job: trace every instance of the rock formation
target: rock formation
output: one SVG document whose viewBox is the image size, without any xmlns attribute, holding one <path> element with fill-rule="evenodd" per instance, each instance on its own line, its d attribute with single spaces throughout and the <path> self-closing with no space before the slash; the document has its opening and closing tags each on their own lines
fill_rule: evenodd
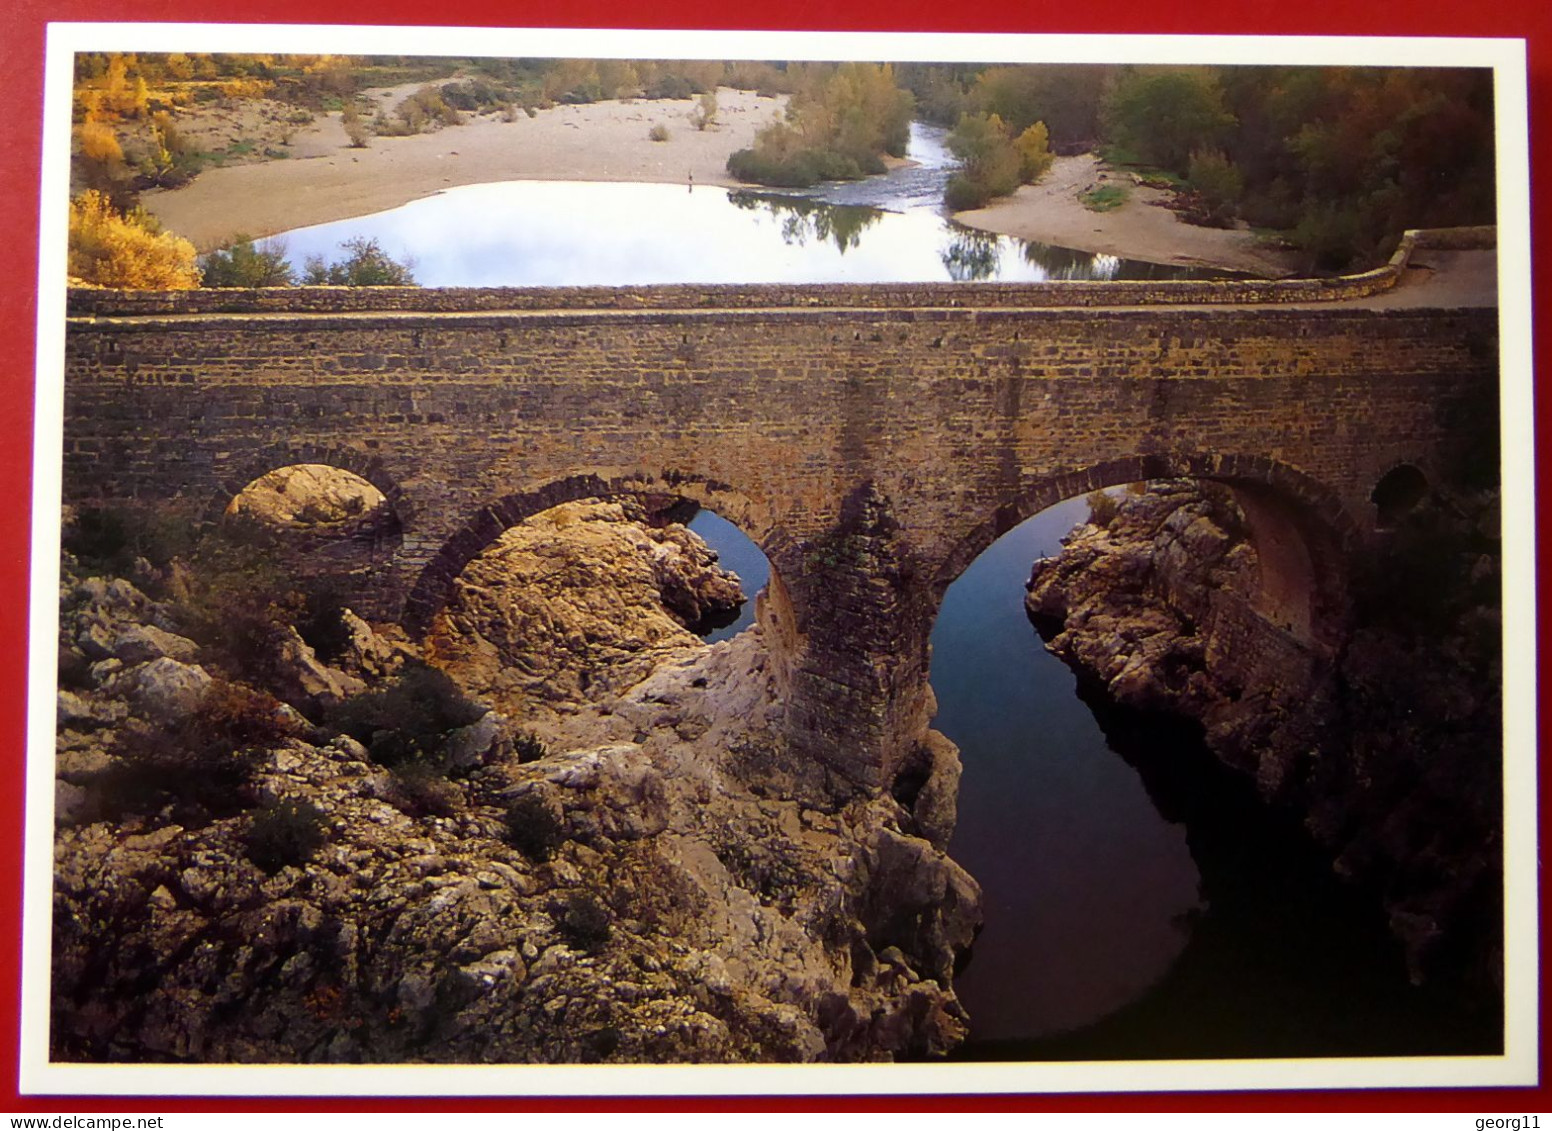
<svg viewBox="0 0 1552 1131">
<path fill-rule="evenodd" d="M 1259 584 L 1257 548 L 1231 492 L 1207 485 L 1162 483 L 1100 503 L 1094 521 L 1071 534 L 1061 555 L 1035 563 L 1025 605 L 1053 651 L 1125 705 L 1181 715 L 1201 722 L 1208 746 L 1221 761 L 1254 777 L 1263 799 L 1296 812 L 1342 874 L 1377 892 L 1406 951 L 1412 978 L 1457 984 L 1480 999 L 1494 998 L 1501 985 L 1501 729 L 1496 537 L 1490 496 L 1455 502 L 1451 508 L 1425 503 L 1390 535 L 1389 543 L 1357 563 L 1350 630 L 1339 655 L 1317 655 L 1268 622 L 1252 646 L 1241 632 L 1219 631 L 1213 607 L 1227 595 L 1250 595 Z"/>
<path fill-rule="evenodd" d="M 55 1059 L 230 1062 L 660 1062 L 870 1060 L 943 1053 L 963 1038 L 966 1020 L 950 986 L 953 965 L 978 926 L 979 889 L 942 851 L 946 830 L 923 840 L 916 820 L 891 796 L 831 798 L 787 758 L 759 628 L 708 648 L 679 625 L 729 595 L 706 547 L 682 528 L 631 525 L 617 504 L 581 504 L 551 514 L 471 568 L 436 632 L 431 656 L 497 710 L 472 709 L 438 737 L 436 755 L 383 764 L 393 736 L 350 734 L 352 707 L 403 686 L 416 661 L 408 645 L 351 615 L 326 661 L 287 624 L 262 688 L 221 669 L 209 649 L 180 634 L 180 609 L 123 581 L 81 575 L 67 559 L 62 604 L 51 1037 Z M 951 750 L 937 758 L 925 793 L 941 793 L 958 768 Z"/>
</svg>

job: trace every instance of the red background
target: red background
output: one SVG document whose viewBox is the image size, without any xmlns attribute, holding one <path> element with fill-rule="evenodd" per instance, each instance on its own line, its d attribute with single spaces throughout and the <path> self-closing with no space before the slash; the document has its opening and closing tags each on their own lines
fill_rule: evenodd
<svg viewBox="0 0 1552 1131">
<path fill-rule="evenodd" d="M 1548 1088 L 1509 1089 L 1067 1096 L 538 1100 L 102 1099 L 17 1096 L 26 652 L 38 195 L 44 33 L 46 21 L 291 22 L 503 26 L 519 20 L 524 26 L 869 31 L 1183 34 L 1482 36 L 1527 39 L 1531 138 L 1533 247 L 1552 248 L 1552 5 L 1545 0 L 1503 0 L 1490 6 L 1451 0 L 1414 0 L 1406 5 L 1345 0 L 1112 0 L 1091 4 L 966 5 L 912 0 L 797 0 L 750 6 L 687 0 L 655 5 L 643 0 L 560 0 L 547 6 L 516 8 L 506 0 L 468 0 L 454 8 L 430 9 L 411 0 L 348 1 L 321 7 L 313 0 L 251 0 L 239 13 L 190 0 L 0 0 L 0 74 L 9 93 L 0 107 L 0 188 L 4 188 L 6 237 L 0 240 L 0 484 L 7 484 L 0 508 L 0 747 L 6 754 L 0 774 L 0 933 L 0 1110 L 78 1112 L 467 1110 L 868 1110 L 1239 1111 L 1362 1110 L 1490 1113 L 1548 1111 Z M 1534 291 L 1544 296 L 1552 284 L 1552 270 L 1538 258 L 1533 267 Z M 1535 327 L 1542 341 L 1552 325 L 1547 303 L 1536 304 Z M 1537 400 L 1538 432 L 1552 423 L 1544 397 Z M 1545 461 L 1537 459 L 1538 497 L 1547 481 Z M 1541 788 L 1541 811 L 1547 812 L 1548 789 Z M 1537 506 L 1544 526 L 1552 508 Z M 1537 639 L 1547 642 L 1545 615 Z"/>
</svg>

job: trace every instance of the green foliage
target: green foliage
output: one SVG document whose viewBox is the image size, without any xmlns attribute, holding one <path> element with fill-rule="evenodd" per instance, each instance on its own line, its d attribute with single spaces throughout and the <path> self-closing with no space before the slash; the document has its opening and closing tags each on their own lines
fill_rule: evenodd
<svg viewBox="0 0 1552 1131">
<path fill-rule="evenodd" d="M 575 890 L 568 894 L 555 923 L 567 941 L 577 949 L 591 952 L 599 950 L 608 940 L 612 932 L 612 917 L 608 909 L 592 894 L 581 890 Z"/>
<path fill-rule="evenodd" d="M 1243 194 L 1244 180 L 1238 168 L 1220 150 L 1200 149 L 1193 152 L 1190 160 L 1188 181 L 1199 207 L 1188 219 L 1211 226 L 1226 227 L 1231 226 L 1236 216 L 1237 204 Z"/>
<path fill-rule="evenodd" d="M 202 286 L 208 288 L 241 288 L 290 286 L 295 284 L 295 273 L 286 258 L 284 244 L 273 241 L 262 241 L 256 245 L 250 237 L 239 234 L 229 246 L 209 253 L 201 258 Z"/>
<path fill-rule="evenodd" d="M 375 761 L 392 768 L 418 761 L 437 769 L 442 762 L 444 744 L 451 732 L 475 722 L 485 714 L 484 708 L 470 700 L 445 673 L 424 663 L 408 664 L 396 680 L 384 688 L 353 697 L 331 711 L 326 722 L 366 745 Z"/>
<path fill-rule="evenodd" d="M 308 285 L 361 286 L 416 286 L 411 264 L 397 262 L 388 255 L 374 239 L 357 236 L 343 242 L 341 248 L 348 253 L 344 259 L 328 264 L 319 256 L 310 256 L 304 266 L 303 282 Z"/>
<path fill-rule="evenodd" d="M 1090 65 L 1041 65 L 991 67 L 978 74 L 965 99 L 967 111 L 997 116 L 1007 124 L 1010 132 L 1018 135 L 1037 122 L 1046 124 L 1050 141 L 1065 152 L 1091 148 L 1100 133 L 1100 111 L 1110 68 Z"/>
<path fill-rule="evenodd" d="M 993 198 L 1011 194 L 1019 187 L 1024 159 L 1019 146 L 1011 139 L 1003 122 L 997 115 L 964 114 L 947 140 L 947 146 L 961 162 L 960 170 L 950 179 L 945 191 L 945 203 L 953 210 L 979 208 Z"/>
<path fill-rule="evenodd" d="M 1114 210 L 1122 206 L 1129 197 L 1125 186 L 1118 184 L 1107 184 L 1080 194 L 1079 199 L 1086 209 L 1096 212 L 1105 212 Z"/>
<path fill-rule="evenodd" d="M 326 819 L 322 811 L 305 799 L 284 798 L 265 806 L 253 814 L 246 838 L 247 857 L 265 872 L 272 874 L 287 866 L 301 866 L 310 860 L 325 839 Z"/>
<path fill-rule="evenodd" d="M 851 179 L 884 170 L 883 155 L 903 156 L 906 151 L 914 102 L 909 92 L 896 85 L 892 66 L 849 63 L 788 68 L 797 86 L 788 106 L 786 122 L 772 124 L 757 135 L 754 147 L 733 153 L 727 167 L 736 178 L 754 183 L 784 186 L 809 186 L 822 180 Z"/>
<path fill-rule="evenodd" d="M 1145 162 L 1186 176 L 1192 150 L 1223 147 L 1238 121 L 1225 105 L 1223 90 L 1214 72 L 1205 68 L 1176 69 L 1136 68 L 1123 72 L 1105 101 L 1102 114 L 1108 139 L 1137 153 Z"/>
<path fill-rule="evenodd" d="M 546 862 L 567 839 L 565 826 L 561 813 L 555 804 L 536 792 L 527 792 L 519 795 L 510 802 L 504 815 L 504 829 L 507 842 L 534 862 Z"/>
</svg>

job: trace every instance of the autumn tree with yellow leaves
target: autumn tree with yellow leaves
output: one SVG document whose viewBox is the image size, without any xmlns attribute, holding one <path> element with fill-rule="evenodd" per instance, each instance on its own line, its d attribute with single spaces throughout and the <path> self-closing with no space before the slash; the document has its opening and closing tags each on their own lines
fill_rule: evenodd
<svg viewBox="0 0 1552 1131">
<path fill-rule="evenodd" d="M 118 289 L 161 290 L 193 289 L 200 285 L 201 276 L 192 242 L 162 230 L 160 223 L 139 207 L 121 214 L 101 192 L 87 190 L 71 200 L 69 216 L 68 275 L 72 280 Z"/>
</svg>

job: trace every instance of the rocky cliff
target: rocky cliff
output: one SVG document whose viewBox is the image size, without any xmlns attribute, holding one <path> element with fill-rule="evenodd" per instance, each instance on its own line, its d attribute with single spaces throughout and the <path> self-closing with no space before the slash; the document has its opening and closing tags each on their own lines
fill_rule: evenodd
<svg viewBox="0 0 1552 1131">
<path fill-rule="evenodd" d="M 872 1060 L 943 1053 L 966 1033 L 950 977 L 979 920 L 979 890 L 893 797 L 830 798 L 787 759 L 759 628 L 708 648 L 682 626 L 736 596 L 703 544 L 681 527 L 649 528 L 611 503 L 569 507 L 510 537 L 468 571 L 434 634 L 428 656 L 464 685 L 444 685 L 403 638 L 345 615 L 324 657 L 290 624 L 275 627 L 263 665 L 240 671 L 194 628 L 165 571 L 140 567 L 140 586 L 67 565 L 62 595 L 51 1037 L 57 1060 L 566 1062 Z M 415 713 L 401 733 L 387 726 L 409 704 Z"/>
<path fill-rule="evenodd" d="M 1338 872 L 1375 891 L 1404 947 L 1413 979 L 1456 984 L 1478 999 L 1493 999 L 1502 983 L 1500 617 L 1493 497 L 1424 502 L 1355 566 L 1350 624 L 1342 650 L 1333 655 L 1312 649 L 1268 621 L 1248 644 L 1241 620 L 1232 633 L 1220 610 L 1260 586 L 1258 554 L 1244 515 L 1230 492 L 1205 485 L 1160 482 L 1142 491 L 1096 499 L 1095 520 L 1073 532 L 1060 556 L 1035 563 L 1025 605 L 1053 651 L 1123 704 L 1196 719 L 1218 759 L 1254 777 L 1263 799 L 1299 814 Z"/>
</svg>

